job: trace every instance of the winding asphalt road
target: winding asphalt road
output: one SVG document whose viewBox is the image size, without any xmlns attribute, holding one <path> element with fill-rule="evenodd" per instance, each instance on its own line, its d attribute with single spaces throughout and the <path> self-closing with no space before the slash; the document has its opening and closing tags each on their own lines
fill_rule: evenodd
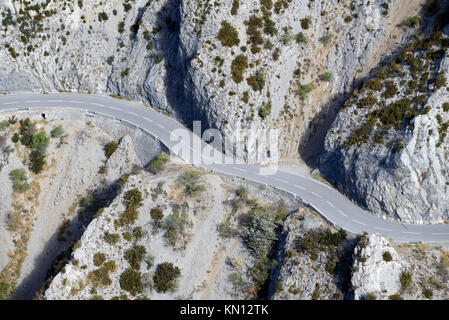
<svg viewBox="0 0 449 320">
<path fill-rule="evenodd" d="M 223 156 L 224 162 L 206 164 L 211 159 L 206 155 L 201 164 L 202 168 L 216 172 L 244 178 L 252 181 L 271 186 L 295 195 L 314 208 L 327 220 L 334 225 L 354 233 L 380 233 L 396 241 L 449 241 L 449 225 L 417 225 L 405 224 L 388 221 L 370 214 L 359 207 L 344 196 L 327 185 L 316 180 L 289 172 L 278 170 L 273 174 L 265 175 L 260 166 L 241 163 L 233 163 L 232 159 Z M 145 107 L 141 104 L 125 100 L 115 99 L 108 96 L 70 93 L 55 93 L 49 94 L 34 93 L 30 94 L 14 94 L 0 96 L 0 112 L 33 109 L 44 109 L 47 114 L 53 108 L 71 108 L 80 109 L 94 115 L 109 116 L 133 125 L 150 134 L 159 140 L 176 154 L 190 163 L 201 154 L 200 148 L 208 148 L 207 144 L 203 142 L 177 121 L 151 108 Z M 172 133 L 177 129 L 184 129 L 188 136 L 181 139 Z M 187 152 L 176 152 L 180 143 L 185 144 Z"/>
</svg>

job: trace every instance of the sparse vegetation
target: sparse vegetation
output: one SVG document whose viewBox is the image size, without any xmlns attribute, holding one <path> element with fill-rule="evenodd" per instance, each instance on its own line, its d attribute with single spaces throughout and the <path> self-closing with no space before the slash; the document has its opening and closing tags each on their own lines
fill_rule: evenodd
<svg viewBox="0 0 449 320">
<path fill-rule="evenodd" d="M 164 293 L 168 291 L 175 291 L 177 283 L 176 282 L 177 278 L 181 275 L 181 270 L 177 267 L 171 263 L 165 262 L 158 266 L 153 279 L 155 288 L 156 291 L 160 293 Z"/>
</svg>

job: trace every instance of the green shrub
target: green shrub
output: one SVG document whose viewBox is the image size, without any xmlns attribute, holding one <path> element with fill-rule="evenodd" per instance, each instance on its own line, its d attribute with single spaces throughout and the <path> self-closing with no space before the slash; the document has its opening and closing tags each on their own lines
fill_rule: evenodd
<svg viewBox="0 0 449 320">
<path fill-rule="evenodd" d="M 95 266 L 100 267 L 106 260 L 106 255 L 103 253 L 96 253 L 93 257 L 93 262 Z"/>
<path fill-rule="evenodd" d="M 300 44 L 302 43 L 306 44 L 308 41 L 307 37 L 304 35 L 305 34 L 301 32 L 299 33 L 295 36 L 295 39 L 296 43 Z"/>
<path fill-rule="evenodd" d="M 22 169 L 16 169 L 10 172 L 10 176 L 13 182 L 13 190 L 18 193 L 23 193 L 27 191 L 31 188 L 31 186 L 27 181 L 28 177 L 27 177 L 25 169 L 21 168 Z"/>
<path fill-rule="evenodd" d="M 4 131 L 7 127 L 8 128 L 10 123 L 6 120 L 2 120 L 4 121 L 0 121 L 0 131 Z"/>
<path fill-rule="evenodd" d="M 99 22 L 106 21 L 108 20 L 108 16 L 105 12 L 102 12 L 98 13 L 98 18 Z"/>
<path fill-rule="evenodd" d="M 51 131 L 51 137 L 56 138 L 62 136 L 64 134 L 64 130 L 62 126 L 60 125 L 56 127 Z"/>
<path fill-rule="evenodd" d="M 387 262 L 389 262 L 393 260 L 391 253 L 389 251 L 385 251 L 383 254 L 383 260 Z"/>
<path fill-rule="evenodd" d="M 384 87 L 384 86 L 382 82 L 379 78 L 372 78 L 365 83 L 364 87 L 375 91 L 378 92 L 382 91 Z"/>
<path fill-rule="evenodd" d="M 142 276 L 140 272 L 131 268 L 129 268 L 121 274 L 120 279 L 120 287 L 134 296 L 143 292 L 144 286 L 142 280 Z"/>
<path fill-rule="evenodd" d="M 385 92 L 384 90 L 383 96 L 386 98 L 392 98 L 396 96 L 398 92 L 399 92 L 397 87 L 393 81 L 390 80 L 385 82 Z"/>
<path fill-rule="evenodd" d="M 248 78 L 247 80 L 247 84 L 252 87 L 253 90 L 256 91 L 262 91 L 265 85 L 265 72 L 262 70 L 258 70 L 255 75 Z"/>
<path fill-rule="evenodd" d="M 373 293 L 367 293 L 365 297 L 365 300 L 377 300 L 377 298 L 375 294 Z"/>
<path fill-rule="evenodd" d="M 9 283 L 5 282 L 0 282 L 0 300 L 5 300 L 10 296 L 11 292 L 11 285 Z"/>
<path fill-rule="evenodd" d="M 188 215 L 175 211 L 167 217 L 166 222 L 162 225 L 166 232 L 164 236 L 168 243 L 170 245 L 174 247 L 177 243 L 180 237 L 184 234 L 185 230 L 191 223 L 188 219 Z"/>
<path fill-rule="evenodd" d="M 163 211 L 161 207 L 158 206 L 151 209 L 150 214 L 153 220 L 154 220 L 157 222 L 163 221 L 162 220 L 164 216 Z"/>
<path fill-rule="evenodd" d="M 178 179 L 179 183 L 185 187 L 185 193 L 190 196 L 195 196 L 199 193 L 205 190 L 205 187 L 199 183 L 199 178 L 200 180 L 201 175 L 198 171 L 192 170 L 190 170 L 185 173 Z"/>
<path fill-rule="evenodd" d="M 120 226 L 130 226 L 134 224 L 138 217 L 138 212 L 137 207 L 133 206 L 130 206 L 121 214 L 119 219 L 117 222 L 119 227 Z"/>
<path fill-rule="evenodd" d="M 112 281 L 110 277 L 110 273 L 116 271 L 116 265 L 115 261 L 109 261 L 105 263 L 104 263 L 102 267 L 93 271 L 88 274 L 88 280 L 92 283 L 94 287 L 100 286 L 107 287 L 112 283 Z"/>
<path fill-rule="evenodd" d="M 247 56 L 243 55 L 239 55 L 232 61 L 231 66 L 231 71 L 232 77 L 235 83 L 239 83 L 243 81 L 243 75 L 248 66 L 248 60 Z"/>
<path fill-rule="evenodd" d="M 228 218 L 227 220 L 219 225 L 217 229 L 219 233 L 220 237 L 225 238 L 229 238 L 233 237 L 237 235 L 237 231 L 233 228 L 230 220 Z"/>
<path fill-rule="evenodd" d="M 409 27 L 414 28 L 418 27 L 419 25 L 419 17 L 415 16 L 414 17 L 410 17 L 404 20 L 403 20 L 402 24 Z"/>
<path fill-rule="evenodd" d="M 422 290 L 422 294 L 425 298 L 430 299 L 432 299 L 433 295 L 433 291 L 431 289 L 425 288 Z"/>
<path fill-rule="evenodd" d="M 173 291 L 176 287 L 176 282 L 177 278 L 181 275 L 181 270 L 175 266 L 171 263 L 166 262 L 159 265 L 155 273 L 153 280 L 154 280 L 155 290 L 160 293 L 164 293 L 168 291 Z"/>
<path fill-rule="evenodd" d="M 272 106 L 271 103 L 269 103 L 267 104 L 265 106 L 265 104 L 261 107 L 260 107 L 258 111 L 258 115 L 263 119 L 264 119 L 271 114 L 271 110 Z"/>
<path fill-rule="evenodd" d="M 401 285 L 403 289 L 407 289 L 411 287 L 412 283 L 412 275 L 410 271 L 405 271 L 401 273 L 400 278 Z"/>
<path fill-rule="evenodd" d="M 142 239 L 145 235 L 145 233 L 142 227 L 138 226 L 133 229 L 133 236 L 135 241 L 138 241 Z"/>
<path fill-rule="evenodd" d="M 116 243 L 120 241 L 120 236 L 118 234 L 114 234 L 112 233 L 106 232 L 104 236 L 104 238 L 105 242 L 111 245 L 115 245 Z"/>
<path fill-rule="evenodd" d="M 221 25 L 221 28 L 217 36 L 218 40 L 220 41 L 223 46 L 231 47 L 235 45 L 239 45 L 240 41 L 237 30 L 229 23 L 225 21 L 223 21 Z"/>
<path fill-rule="evenodd" d="M 117 149 L 118 147 L 118 142 L 114 140 L 115 141 L 112 141 L 107 144 L 106 145 L 104 149 L 105 155 L 108 160 Z"/>
<path fill-rule="evenodd" d="M 241 226 L 243 237 L 248 248 L 252 250 L 254 254 L 258 257 L 260 257 L 268 254 L 274 242 L 277 238 L 275 230 L 279 223 L 276 219 L 275 215 L 270 212 L 266 211 L 258 212 L 251 213 L 246 222 Z"/>
<path fill-rule="evenodd" d="M 239 4 L 239 0 L 233 0 L 233 2 L 231 10 L 231 15 L 237 15 L 240 3 Z"/>
<path fill-rule="evenodd" d="M 320 233 L 319 238 L 319 243 L 326 246 L 338 246 L 346 239 L 347 235 L 346 231 L 344 230 L 340 230 L 336 233 L 332 233 L 329 229 L 327 229 Z"/>
<path fill-rule="evenodd" d="M 303 86 L 302 84 L 298 90 L 298 94 L 300 95 L 301 99 L 306 100 L 308 96 L 309 93 L 313 91 L 316 87 L 317 86 L 313 83 L 309 83 L 304 85 Z"/>
<path fill-rule="evenodd" d="M 322 77 L 320 77 L 322 81 L 324 81 L 329 82 L 333 80 L 333 76 L 331 72 L 325 72 L 325 73 L 320 76 Z"/>
<path fill-rule="evenodd" d="M 330 41 L 333 37 L 333 34 L 329 33 L 327 33 L 323 35 L 320 39 L 321 42 L 326 44 L 330 42 Z"/>
<path fill-rule="evenodd" d="M 146 253 L 146 251 L 145 247 L 138 245 L 134 245 L 133 247 L 125 251 L 124 259 L 130 264 L 131 268 L 138 270 L 140 269 L 140 264 L 144 257 Z"/>
<path fill-rule="evenodd" d="M 448 102 L 444 102 L 446 103 L 443 103 L 442 107 L 444 112 L 449 112 L 449 104 Z"/>
<path fill-rule="evenodd" d="M 50 142 L 50 138 L 46 133 L 45 131 L 42 131 L 36 134 L 33 134 L 31 138 L 31 142 L 29 146 L 31 148 L 39 151 L 44 152 L 48 146 Z"/>
<path fill-rule="evenodd" d="M 142 205 L 143 197 L 141 192 L 137 189 L 132 189 L 125 193 L 124 200 L 125 205 L 127 208 L 134 207 L 139 207 Z"/>
<path fill-rule="evenodd" d="M 155 160 L 153 160 L 150 166 L 150 170 L 155 174 L 160 172 L 164 170 L 165 168 L 165 166 L 169 159 L 169 156 L 165 153 L 160 153 Z"/>
<path fill-rule="evenodd" d="M 310 17 L 307 17 L 301 20 L 301 26 L 302 28 L 307 30 L 308 29 L 309 29 L 311 23 L 310 19 L 311 21 Z"/>
<path fill-rule="evenodd" d="M 447 80 L 444 74 L 440 74 L 440 76 L 439 74 L 435 81 L 435 84 L 438 89 L 442 87 L 447 85 Z"/>
</svg>

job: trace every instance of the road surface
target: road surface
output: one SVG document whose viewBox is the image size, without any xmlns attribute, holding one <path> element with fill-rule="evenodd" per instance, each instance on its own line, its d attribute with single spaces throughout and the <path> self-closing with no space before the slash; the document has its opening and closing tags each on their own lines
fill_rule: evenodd
<svg viewBox="0 0 449 320">
<path fill-rule="evenodd" d="M 280 170 L 271 175 L 261 174 L 261 169 L 258 165 L 228 163 L 221 163 L 201 164 L 203 168 L 217 172 L 240 177 L 283 190 L 301 198 L 305 202 L 313 207 L 327 220 L 336 226 L 354 233 L 380 233 L 396 241 L 449 241 L 449 225 L 445 224 L 437 225 L 416 225 L 391 222 L 375 216 L 365 211 L 334 189 L 316 180 L 293 173 Z M 107 115 L 133 124 L 151 134 L 172 150 L 174 146 L 179 145 L 180 139 L 173 139 L 173 129 L 187 129 L 181 123 L 151 108 L 145 107 L 140 103 L 112 98 L 108 96 L 70 93 L 55 93 L 49 94 L 33 93 L 31 94 L 14 94 L 0 96 L 0 112 L 7 111 L 14 111 L 28 108 L 32 109 L 71 108 L 86 110 L 90 113 L 96 113 L 100 115 Z M 176 154 L 192 164 L 193 156 L 200 155 L 199 144 L 204 148 L 207 144 L 198 140 L 197 144 L 185 140 L 193 140 L 193 134 L 188 130 L 189 137 L 182 140 L 190 154 Z M 225 160 L 232 162 L 227 156 Z"/>
</svg>

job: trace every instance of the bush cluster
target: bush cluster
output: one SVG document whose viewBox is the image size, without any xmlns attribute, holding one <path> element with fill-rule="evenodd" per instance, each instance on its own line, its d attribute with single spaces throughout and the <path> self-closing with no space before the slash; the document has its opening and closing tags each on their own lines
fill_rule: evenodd
<svg viewBox="0 0 449 320">
<path fill-rule="evenodd" d="M 160 293 L 164 293 L 168 291 L 173 291 L 176 287 L 177 284 L 176 281 L 181 274 L 181 270 L 177 267 L 171 263 L 165 262 L 159 265 L 158 265 L 157 269 L 153 278 L 156 291 Z"/>
<path fill-rule="evenodd" d="M 223 21 L 221 25 L 221 29 L 220 29 L 218 34 L 217 37 L 223 46 L 231 47 L 235 45 L 239 45 L 240 41 L 237 30 L 229 23 L 225 21 Z"/>
</svg>

